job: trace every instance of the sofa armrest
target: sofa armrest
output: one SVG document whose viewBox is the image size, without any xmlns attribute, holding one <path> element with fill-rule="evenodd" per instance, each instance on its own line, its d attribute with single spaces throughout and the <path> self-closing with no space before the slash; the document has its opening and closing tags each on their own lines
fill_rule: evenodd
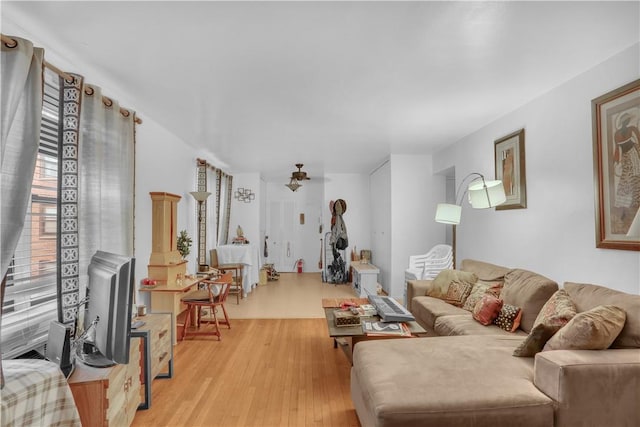
<svg viewBox="0 0 640 427">
<path fill-rule="evenodd" d="M 599 351 L 581 350 L 563 350 L 547 351 L 536 354 L 534 369 L 534 384 L 543 392 L 555 401 L 555 426 L 581 425 L 586 422 L 590 425 L 640 425 L 640 353 L 640 349 L 600 350 Z"/>
<path fill-rule="evenodd" d="M 426 295 L 427 290 L 432 286 L 432 280 L 408 280 L 407 283 L 407 291 L 406 293 L 407 301 L 405 302 L 407 307 L 410 307 L 410 303 L 413 298 L 417 296 L 422 296 Z"/>
</svg>

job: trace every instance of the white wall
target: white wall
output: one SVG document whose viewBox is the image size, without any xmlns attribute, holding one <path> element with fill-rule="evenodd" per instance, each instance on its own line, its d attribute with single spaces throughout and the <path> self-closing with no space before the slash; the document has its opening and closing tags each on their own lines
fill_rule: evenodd
<svg viewBox="0 0 640 427">
<path fill-rule="evenodd" d="M 370 210 L 371 218 L 372 264 L 379 268 L 380 272 L 378 276 L 378 280 L 385 292 L 390 293 L 390 289 L 392 268 L 392 246 L 391 171 L 390 159 L 387 159 L 384 163 L 373 171 L 370 175 Z"/>
<path fill-rule="evenodd" d="M 521 128 L 525 128 L 527 208 L 501 211 L 490 210 L 474 210 L 467 205 L 463 206 L 462 222 L 458 228 L 458 259 L 474 258 L 512 267 L 520 267 L 541 273 L 561 284 L 567 281 L 599 284 L 635 294 L 640 293 L 640 256 L 638 252 L 595 248 L 595 223 L 591 104 L 591 100 L 637 78 L 640 74 L 640 45 L 636 44 L 601 64 L 459 141 L 456 145 L 436 154 L 432 161 L 440 169 L 455 165 L 458 180 L 470 172 L 479 172 L 494 177 L 494 140 Z"/>
<path fill-rule="evenodd" d="M 288 216 L 282 221 L 292 221 L 292 224 L 286 223 L 292 233 L 289 242 L 291 246 L 290 256 L 286 256 L 281 259 L 281 267 L 275 267 L 282 271 L 295 271 L 295 261 L 301 257 L 304 261 L 304 272 L 318 272 L 318 262 L 320 254 L 320 244 L 319 221 L 322 214 L 322 204 L 324 189 L 321 180 L 310 180 L 302 183 L 302 187 L 295 192 L 288 189 L 283 182 L 272 182 L 266 183 L 267 200 L 266 198 L 265 230 L 268 236 L 269 256 L 266 262 L 275 263 L 275 253 L 287 243 L 286 241 L 278 241 L 278 230 L 272 230 L 271 207 L 274 203 L 293 207 L 293 212 L 287 213 L 292 215 L 290 220 Z M 300 214 L 304 214 L 304 224 L 300 224 Z"/>
<path fill-rule="evenodd" d="M 143 278 L 148 277 L 147 268 L 151 254 L 152 224 L 150 192 L 166 192 L 176 194 L 182 197 L 178 204 L 177 221 L 177 231 L 185 229 L 194 241 L 188 258 L 187 273 L 197 272 L 197 209 L 195 200 L 188 192 L 196 190 L 196 163 L 197 153 L 188 145 L 147 117 L 143 124 L 137 126 L 136 137 L 136 175 L 135 242 L 136 272 L 137 284 Z M 138 301 L 142 301 L 149 305 L 147 292 L 140 292 Z"/>
<path fill-rule="evenodd" d="M 324 201 L 322 205 L 322 213 L 324 234 L 331 231 L 331 220 L 332 214 L 329 208 L 330 201 L 342 199 L 346 202 L 347 208 L 342 216 L 347 230 L 349 245 L 346 251 L 346 265 L 350 265 L 350 253 L 355 249 L 358 253 L 363 249 L 371 249 L 371 231 L 370 222 L 371 214 L 370 209 L 369 176 L 362 174 L 349 173 L 343 174 L 334 173 L 325 175 L 324 194 Z"/>
<path fill-rule="evenodd" d="M 260 200 L 265 196 L 261 192 L 262 190 L 260 177 L 258 173 L 232 173 L 233 177 L 233 195 L 238 188 L 248 188 L 256 195 L 254 200 L 248 203 L 242 202 L 237 200 L 232 195 L 230 226 L 229 234 L 231 241 L 236 235 L 236 229 L 239 224 L 242 228 L 245 236 L 251 244 L 254 244 L 260 247 L 262 243 L 260 236 Z"/>
<path fill-rule="evenodd" d="M 445 226 L 434 221 L 435 209 L 436 204 L 445 200 L 445 177 L 433 173 L 431 156 L 419 155 L 391 155 L 391 208 L 392 230 L 391 267 L 389 289 L 389 294 L 399 298 L 405 296 L 405 285 L 404 272 L 408 265 L 408 259 L 410 255 L 423 254 L 427 252 L 435 245 L 445 242 Z"/>
</svg>

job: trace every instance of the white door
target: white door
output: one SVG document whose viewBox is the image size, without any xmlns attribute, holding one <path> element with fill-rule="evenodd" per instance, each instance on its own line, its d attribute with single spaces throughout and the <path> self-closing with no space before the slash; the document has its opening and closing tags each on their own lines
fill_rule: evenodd
<svg viewBox="0 0 640 427">
<path fill-rule="evenodd" d="M 292 201 L 272 201 L 269 205 L 269 216 L 268 221 L 269 227 L 267 231 L 269 251 L 268 263 L 272 263 L 277 271 L 288 272 L 295 271 L 296 252 L 295 237 L 295 203 Z"/>
</svg>

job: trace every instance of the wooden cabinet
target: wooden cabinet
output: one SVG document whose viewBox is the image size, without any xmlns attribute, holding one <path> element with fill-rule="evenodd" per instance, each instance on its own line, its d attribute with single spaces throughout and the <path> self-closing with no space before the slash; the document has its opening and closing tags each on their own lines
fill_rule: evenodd
<svg viewBox="0 0 640 427">
<path fill-rule="evenodd" d="M 380 271 L 377 267 L 371 264 L 365 264 L 354 260 L 351 265 L 353 276 L 352 286 L 357 295 L 361 298 L 365 298 L 370 294 L 375 295 L 377 292 L 377 276 Z"/>
<path fill-rule="evenodd" d="M 77 360 L 74 372 L 68 380 L 83 426 L 129 426 L 132 422 L 141 400 L 140 392 L 141 388 L 140 375 L 140 338 L 132 338 L 131 343 L 129 364 L 122 364 L 107 368 L 95 368 L 87 366 Z"/>
<path fill-rule="evenodd" d="M 144 386 L 144 394 L 145 398 L 144 402 L 140 405 L 140 409 L 146 409 L 150 408 L 152 395 L 151 391 L 153 378 L 171 378 L 173 374 L 173 338 L 172 336 L 174 329 L 172 322 L 173 317 L 171 313 L 152 313 L 133 319 L 136 321 L 141 321 L 145 324 L 132 331 L 132 336 L 138 337 L 142 338 L 141 347 L 141 352 L 142 356 L 141 361 L 141 381 Z"/>
</svg>

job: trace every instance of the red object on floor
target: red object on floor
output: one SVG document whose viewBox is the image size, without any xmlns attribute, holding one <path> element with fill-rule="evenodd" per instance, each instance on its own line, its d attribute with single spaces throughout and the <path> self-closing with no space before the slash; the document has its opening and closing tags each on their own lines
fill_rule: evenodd
<svg viewBox="0 0 640 427">
<path fill-rule="evenodd" d="M 304 262 L 303 259 L 298 259 L 297 264 L 297 273 L 302 273 L 303 271 L 303 266 Z"/>
</svg>

